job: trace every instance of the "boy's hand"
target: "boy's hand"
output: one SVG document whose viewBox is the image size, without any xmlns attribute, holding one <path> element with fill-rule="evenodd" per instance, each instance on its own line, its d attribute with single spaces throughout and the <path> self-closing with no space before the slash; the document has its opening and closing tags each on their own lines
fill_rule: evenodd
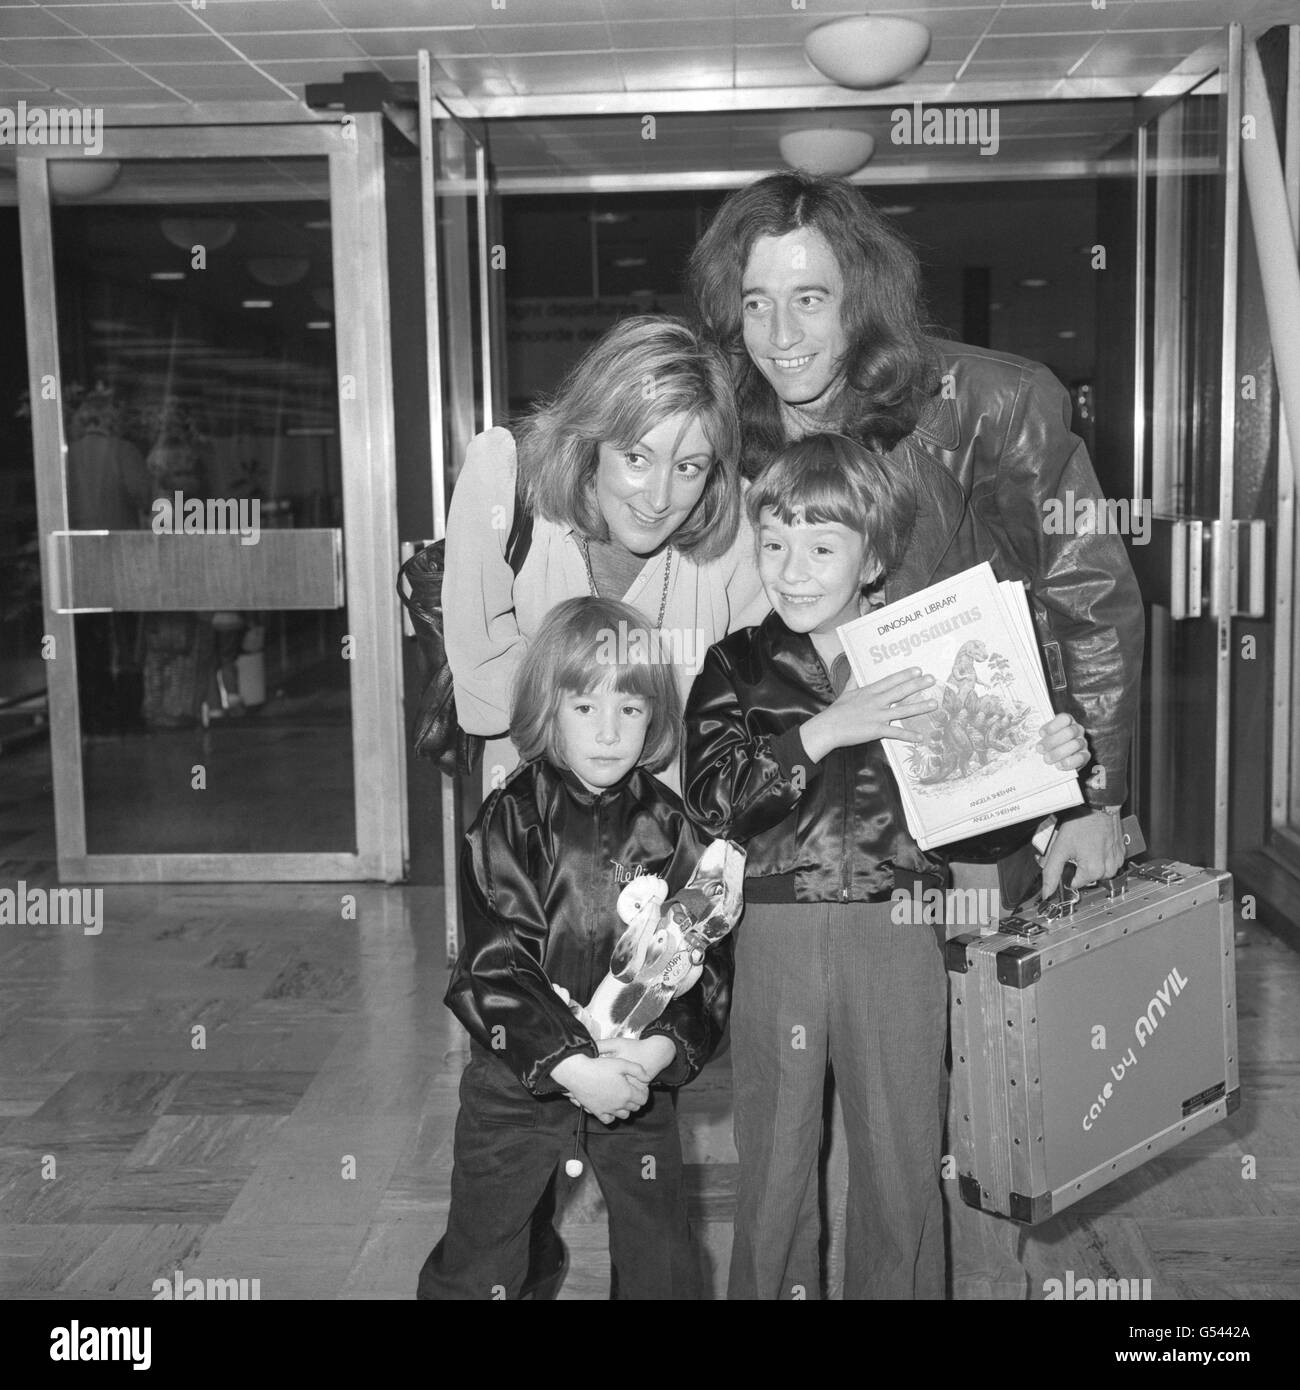
<svg viewBox="0 0 1300 1390">
<path fill-rule="evenodd" d="M 835 748 L 854 746 L 886 737 L 914 743 L 921 741 L 921 734 L 898 726 L 891 721 L 931 712 L 938 708 L 938 700 L 912 698 L 935 684 L 935 678 L 921 673 L 920 667 L 909 669 L 863 687 L 848 685 L 829 708 L 812 717 L 801 726 L 801 738 L 810 757 L 817 762 Z"/>
<path fill-rule="evenodd" d="M 637 1062 L 619 1057 L 591 1057 L 584 1054 L 577 1054 L 564 1059 L 551 1070 L 552 1078 L 568 1092 L 572 1100 L 606 1124 L 612 1123 L 615 1118 L 625 1119 L 647 1102 L 649 1096 L 648 1083 L 650 1078 Z"/>
<path fill-rule="evenodd" d="M 671 1039 L 660 1033 L 643 1038 L 621 1038 L 602 1040 L 597 1043 L 601 1056 L 617 1057 L 637 1064 L 645 1073 L 648 1081 L 652 1081 L 676 1059 L 676 1047 Z"/>
<path fill-rule="evenodd" d="M 1038 749 L 1044 761 L 1063 771 L 1072 771 L 1083 767 L 1091 760 L 1083 728 L 1069 713 L 1060 713 L 1041 727 Z"/>
</svg>

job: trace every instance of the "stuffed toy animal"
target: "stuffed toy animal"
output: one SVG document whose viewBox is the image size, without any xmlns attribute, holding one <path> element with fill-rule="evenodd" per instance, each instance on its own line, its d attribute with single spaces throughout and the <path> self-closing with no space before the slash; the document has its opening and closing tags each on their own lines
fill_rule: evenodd
<svg viewBox="0 0 1300 1390">
<path fill-rule="evenodd" d="M 626 927 L 611 956 L 609 971 L 586 1006 L 573 1000 L 562 987 L 552 986 L 595 1040 L 639 1036 L 646 1025 L 658 1018 L 693 968 L 703 962 L 705 949 L 725 937 L 736 924 L 743 906 L 744 850 L 730 841 L 718 840 L 707 846 L 686 886 L 674 899 L 667 901 L 667 884 L 658 876 L 644 875 L 632 879 L 621 891 L 616 908 Z"/>
</svg>

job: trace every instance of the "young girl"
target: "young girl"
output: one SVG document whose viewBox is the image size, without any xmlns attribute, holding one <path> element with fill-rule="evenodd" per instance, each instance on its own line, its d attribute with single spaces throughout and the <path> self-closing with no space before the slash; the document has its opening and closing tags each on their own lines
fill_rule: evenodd
<svg viewBox="0 0 1300 1390">
<path fill-rule="evenodd" d="M 845 1298 L 943 1298 L 945 1277 L 939 1168 L 946 1088 L 947 981 L 938 932 L 920 914 L 892 912 L 893 893 L 944 886 L 947 866 L 912 840 L 880 739 L 920 737 L 892 722 L 938 707 L 924 692 L 935 682 L 914 670 L 855 688 L 835 629 L 866 610 L 865 589 L 877 583 L 903 552 L 916 506 L 899 469 L 840 435 L 814 435 L 786 447 L 754 483 L 745 501 L 758 534 L 758 569 L 773 610 L 761 625 L 733 634 L 711 648 L 688 698 L 682 796 L 691 815 L 710 835 L 734 838 L 747 846 L 745 915 L 738 928 L 732 1039 L 735 1135 L 740 1162 L 729 1298 L 819 1298 L 817 1174 L 827 1065 L 832 1065 L 844 1112 L 849 1158 Z M 1062 713 L 1040 730 L 1044 760 L 1074 769 L 1087 762 L 1080 726 Z"/>
<path fill-rule="evenodd" d="M 682 712 L 672 666 L 655 660 L 644 617 L 621 601 L 592 597 L 561 601 L 543 622 L 522 661 L 514 689 L 510 734 L 525 763 L 487 800 L 465 840 L 461 862 L 465 940 L 445 1001 L 472 1036 L 471 1059 L 462 1077 L 447 1230 L 420 1270 L 418 1297 L 432 1299 L 517 1298 L 529 1266 L 530 1217 L 556 1168 L 582 1144 L 608 1204 L 613 1297 L 691 1300 L 699 1296 L 696 1261 L 689 1241 L 674 1090 L 692 1079 L 710 1057 L 726 1024 L 732 967 L 729 937 L 687 976 L 663 1014 L 637 1039 L 595 1043 L 552 988 L 560 985 L 581 1003 L 589 1000 L 608 969 L 612 949 L 624 928 L 615 908 L 622 886 L 639 873 L 660 875 L 673 895 L 687 882 L 707 841 L 694 832 L 677 797 L 651 774 L 675 756 Z"/>
</svg>

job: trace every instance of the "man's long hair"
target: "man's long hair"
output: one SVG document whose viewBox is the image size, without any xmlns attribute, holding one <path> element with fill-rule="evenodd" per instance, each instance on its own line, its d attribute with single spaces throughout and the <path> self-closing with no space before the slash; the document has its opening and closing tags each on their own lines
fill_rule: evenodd
<svg viewBox="0 0 1300 1390">
<path fill-rule="evenodd" d="M 932 340 L 923 332 L 919 263 L 909 244 L 853 186 L 844 179 L 787 172 L 768 176 L 729 195 L 691 255 L 687 272 L 687 291 L 693 316 L 730 357 L 743 431 L 744 468 L 753 477 L 785 443 L 777 395 L 746 352 L 742 330 L 742 275 L 757 238 L 782 236 L 807 227 L 817 230 L 831 246 L 844 280 L 843 320 L 849 347 L 843 366 L 843 412 L 833 426 L 872 448 L 885 452 L 913 430 L 925 402 L 937 392 L 940 380 L 939 361 Z"/>
</svg>

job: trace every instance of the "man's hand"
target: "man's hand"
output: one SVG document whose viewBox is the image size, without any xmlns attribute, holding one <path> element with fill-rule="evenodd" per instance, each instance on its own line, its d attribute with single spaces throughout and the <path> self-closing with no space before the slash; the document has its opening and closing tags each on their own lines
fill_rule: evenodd
<svg viewBox="0 0 1300 1390">
<path fill-rule="evenodd" d="M 1094 809 L 1087 814 L 1060 823 L 1043 860 L 1043 896 L 1048 897 L 1057 889 L 1066 862 L 1072 862 L 1077 866 L 1073 887 L 1083 888 L 1102 878 L 1115 875 L 1124 861 L 1123 839 L 1119 816 L 1106 810 Z"/>
<path fill-rule="evenodd" d="M 615 1118 L 626 1119 L 647 1102 L 649 1096 L 648 1083 L 651 1078 L 637 1062 L 614 1056 L 593 1058 L 585 1054 L 575 1054 L 564 1059 L 552 1069 L 551 1076 L 569 1095 L 572 1100 L 604 1123 L 611 1124 Z"/>
<path fill-rule="evenodd" d="M 620 1038 L 598 1041 L 597 1045 L 602 1057 L 617 1057 L 637 1064 L 651 1082 L 676 1059 L 676 1047 L 670 1038 L 660 1033 L 643 1038 Z"/>
<path fill-rule="evenodd" d="M 1060 713 L 1042 726 L 1039 732 L 1040 740 L 1037 748 L 1044 761 L 1063 771 L 1075 771 L 1091 761 L 1083 728 L 1069 713 Z"/>
</svg>

